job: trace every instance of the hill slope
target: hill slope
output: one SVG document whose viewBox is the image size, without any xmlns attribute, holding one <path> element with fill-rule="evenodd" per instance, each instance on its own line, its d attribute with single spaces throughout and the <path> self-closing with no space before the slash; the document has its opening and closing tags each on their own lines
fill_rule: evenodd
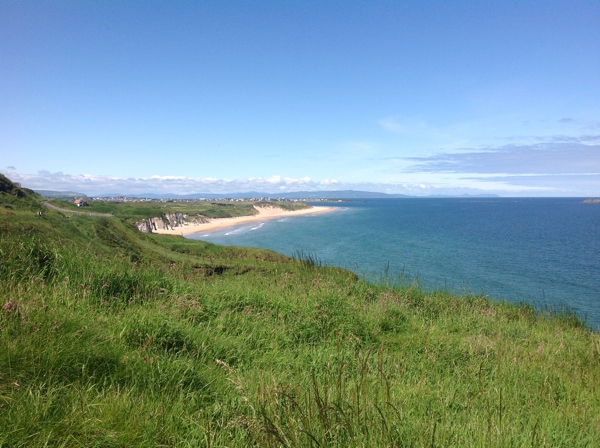
<svg viewBox="0 0 600 448">
<path fill-rule="evenodd" d="M 181 238 L 141 234 L 120 218 L 77 216 L 68 218 L 58 212 L 35 213 L 36 197 L 7 183 L 0 198 L 0 446 L 345 446 L 598 446 L 600 439 L 600 339 L 569 314 L 538 315 L 529 307 L 490 302 L 480 296 L 456 297 L 441 292 L 430 294 L 409 286 L 401 288 L 363 283 L 347 271 L 317 266 L 310 257 L 294 260 L 269 251 L 222 247 Z"/>
<path fill-rule="evenodd" d="M 21 209 L 35 210 L 38 211 L 42 209 L 40 202 L 43 198 L 32 190 L 19 187 L 2 174 L 0 174 L 0 205 L 5 209 L 10 209 L 16 206 Z"/>
</svg>

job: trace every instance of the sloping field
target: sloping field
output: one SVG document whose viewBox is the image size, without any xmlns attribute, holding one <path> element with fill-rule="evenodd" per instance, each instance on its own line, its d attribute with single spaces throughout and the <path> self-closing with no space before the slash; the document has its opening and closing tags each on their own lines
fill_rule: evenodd
<svg viewBox="0 0 600 448">
<path fill-rule="evenodd" d="M 480 296 L 456 297 L 443 292 L 426 293 L 417 288 L 365 283 L 347 271 L 320 266 L 310 255 L 294 260 L 266 250 L 223 247 L 173 236 L 148 235 L 138 232 L 124 217 L 70 216 L 41 207 L 38 195 L 18 188 L 4 177 L 0 185 L 0 447 L 63 446 L 71 447 L 226 446 L 457 446 L 499 447 L 514 446 L 600 446 L 600 335 L 591 332 L 568 311 L 537 314 L 531 307 L 489 302 Z"/>
</svg>

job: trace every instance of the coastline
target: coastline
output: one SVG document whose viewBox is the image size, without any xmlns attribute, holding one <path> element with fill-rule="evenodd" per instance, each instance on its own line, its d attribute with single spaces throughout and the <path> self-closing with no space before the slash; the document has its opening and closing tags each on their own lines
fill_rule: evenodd
<svg viewBox="0 0 600 448">
<path fill-rule="evenodd" d="M 305 209 L 290 211 L 284 210 L 278 207 L 258 207 L 254 207 L 258 213 L 253 215 L 225 218 L 217 218 L 205 223 L 199 224 L 186 225 L 167 230 L 163 229 L 154 230 L 152 233 L 170 235 L 181 235 L 183 236 L 195 233 L 215 231 L 245 223 L 254 222 L 259 222 L 282 217 L 294 216 L 332 212 L 336 207 L 319 206 L 315 206 Z"/>
</svg>

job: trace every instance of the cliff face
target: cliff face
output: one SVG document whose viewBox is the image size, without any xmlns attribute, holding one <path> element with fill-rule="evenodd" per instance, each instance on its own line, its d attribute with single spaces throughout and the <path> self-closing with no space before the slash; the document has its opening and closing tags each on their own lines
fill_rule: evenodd
<svg viewBox="0 0 600 448">
<path fill-rule="evenodd" d="M 155 217 L 139 222 L 134 223 L 140 232 L 151 233 L 157 230 L 170 230 L 188 225 L 201 224 L 209 221 L 205 217 L 198 215 L 197 217 L 191 218 L 181 213 L 175 213 L 171 214 L 165 214 L 160 217 Z"/>
</svg>

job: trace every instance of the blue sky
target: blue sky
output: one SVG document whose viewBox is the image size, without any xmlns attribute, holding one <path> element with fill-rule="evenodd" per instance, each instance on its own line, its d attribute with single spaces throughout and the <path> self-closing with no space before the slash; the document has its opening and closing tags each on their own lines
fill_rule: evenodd
<svg viewBox="0 0 600 448">
<path fill-rule="evenodd" d="M 80 191 L 86 193 L 222 193 L 253 190 L 274 193 L 281 191 L 352 189 L 423 195 L 490 192 L 510 196 L 600 196 L 600 2 L 596 1 L 164 1 L 4 1 L 0 3 L 0 172 L 30 188 Z"/>
</svg>

